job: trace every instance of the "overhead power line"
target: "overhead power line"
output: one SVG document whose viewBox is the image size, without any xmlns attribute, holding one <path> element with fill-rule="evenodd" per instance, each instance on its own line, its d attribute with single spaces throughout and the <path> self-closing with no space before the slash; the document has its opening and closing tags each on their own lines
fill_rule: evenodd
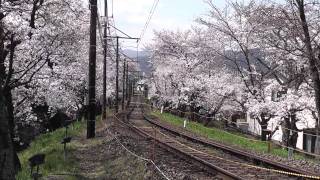
<svg viewBox="0 0 320 180">
<path fill-rule="evenodd" d="M 138 47 L 140 43 L 142 38 L 143 38 L 144 35 L 147 29 L 152 17 L 159 2 L 159 0 L 154 0 L 154 2 L 152 6 L 148 17 L 144 27 L 140 35 L 139 40 Z"/>
<path fill-rule="evenodd" d="M 120 32 L 130 38 L 132 37 L 130 36 L 121 30 L 110 24 L 108 24 L 116 30 Z"/>
</svg>

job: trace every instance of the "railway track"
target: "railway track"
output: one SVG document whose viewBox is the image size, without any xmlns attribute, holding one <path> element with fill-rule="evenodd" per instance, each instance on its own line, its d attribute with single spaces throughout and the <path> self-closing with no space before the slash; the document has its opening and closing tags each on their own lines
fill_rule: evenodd
<svg viewBox="0 0 320 180">
<path fill-rule="evenodd" d="M 313 172 L 310 172 L 296 168 L 267 159 L 256 155 L 227 146 L 208 139 L 204 137 L 199 136 L 189 132 L 160 122 L 144 116 L 145 120 L 154 125 L 171 133 L 189 140 L 197 143 L 202 144 L 208 147 L 211 147 L 219 149 L 247 160 L 250 161 L 254 161 L 256 165 L 257 164 L 262 164 L 267 167 L 274 168 L 280 171 L 280 173 L 284 173 L 287 172 L 292 174 L 292 176 L 298 175 L 297 176 L 297 178 L 300 174 L 303 177 L 311 179 L 320 179 L 320 174 L 317 174 Z"/>
<path fill-rule="evenodd" d="M 244 152 L 216 143 L 187 132 L 159 122 L 146 117 L 143 112 L 143 107 L 140 103 L 139 97 L 136 97 L 136 104 L 130 105 L 131 111 L 128 116 L 131 128 L 140 134 L 156 141 L 158 145 L 172 152 L 202 166 L 222 179 L 306 179 L 317 178 L 315 174 L 311 174 L 298 169 L 293 168 Z M 220 149 L 219 154 L 211 149 L 213 149 Z M 264 164 L 262 165 L 269 167 L 258 166 L 257 163 Z"/>
</svg>

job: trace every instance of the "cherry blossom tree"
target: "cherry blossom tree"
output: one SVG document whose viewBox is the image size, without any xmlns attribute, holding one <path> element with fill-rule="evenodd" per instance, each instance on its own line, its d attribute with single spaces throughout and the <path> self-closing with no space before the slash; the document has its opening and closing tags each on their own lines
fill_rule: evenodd
<svg viewBox="0 0 320 180">
<path fill-rule="evenodd" d="M 309 118 L 308 123 L 301 115 L 307 115 L 317 121 L 317 107 L 315 102 L 310 100 L 317 97 L 313 91 L 315 85 L 311 85 L 315 81 L 306 69 L 310 68 L 310 56 L 305 56 L 308 54 L 305 43 L 306 34 L 301 27 L 301 16 L 297 16 L 298 1 L 293 4 L 291 1 L 285 4 L 263 1 L 248 1 L 240 3 L 236 1 L 228 1 L 226 9 L 218 9 L 211 0 L 207 2 L 211 9 L 208 16 L 203 16 L 197 20 L 200 24 L 205 25 L 206 29 L 194 28 L 185 32 L 173 32 L 167 31 L 157 32 L 155 40 L 150 47 L 153 51 L 153 65 L 154 69 L 151 81 L 153 85 L 151 92 L 159 98 L 176 106 L 187 104 L 194 108 L 194 113 L 203 108 L 214 112 L 218 109 L 226 107 L 226 103 L 233 102 L 234 106 L 249 114 L 260 123 L 262 131 L 262 139 L 266 141 L 268 128 L 270 129 L 270 121 L 276 122 L 276 128 L 272 129 L 270 139 L 281 125 L 283 132 L 283 143 L 295 147 L 297 134 L 295 131 L 291 137 L 287 138 L 290 129 L 301 131 L 296 125 L 302 123 L 314 124 Z M 317 46 L 318 27 L 313 12 L 317 9 L 314 5 L 312 9 L 308 7 L 306 13 L 311 22 L 310 28 L 312 33 L 312 46 Z M 218 85 L 226 83 L 223 88 Z"/>
<path fill-rule="evenodd" d="M 234 103 L 233 106 L 223 106 L 226 102 L 236 100 L 236 89 L 239 89 L 241 82 L 231 71 L 226 68 L 220 58 L 212 52 L 212 45 L 210 48 L 208 41 L 206 32 L 198 28 L 194 28 L 184 32 L 178 32 L 167 31 L 157 32 L 155 41 L 149 48 L 153 50 L 152 61 L 154 69 L 152 79 L 150 80 L 153 85 L 151 89 L 151 94 L 154 95 L 164 103 L 170 105 L 183 111 L 187 111 L 190 106 L 190 111 L 196 114 L 201 110 L 205 110 L 208 116 L 214 116 L 223 109 L 227 107 L 235 109 L 240 107 L 238 103 Z M 210 119 L 206 119 L 205 125 L 208 125 Z"/>
<path fill-rule="evenodd" d="M 88 13 L 86 9 L 81 2 L 64 0 L 64 1 L 53 0 L 49 1 L 35 0 L 29 1 L 0 1 L 1 11 L 1 74 L 1 93 L 5 99 L 3 107 L 7 113 L 1 120 L 1 125 L 4 129 L 0 133 L 7 146 L 0 148 L 0 164 L 6 166 L 1 168 L 0 175 L 1 179 L 14 179 L 14 174 L 19 167 L 18 160 L 12 145 L 12 140 L 14 136 L 15 118 L 27 113 L 31 116 L 25 116 L 27 121 L 32 120 L 32 104 L 40 104 L 45 102 L 55 106 L 68 102 L 75 97 L 70 94 L 75 92 L 76 86 L 82 86 L 84 81 L 83 71 L 82 66 L 85 65 L 83 59 L 87 49 L 84 45 L 86 39 L 85 35 L 88 23 L 86 21 Z M 69 91 L 63 96 L 60 94 L 62 90 Z M 79 83 L 78 85 L 71 83 L 67 85 L 67 81 Z M 58 78 L 65 78 L 65 81 L 59 81 Z M 72 70 L 78 70 L 82 73 L 77 73 Z"/>
</svg>

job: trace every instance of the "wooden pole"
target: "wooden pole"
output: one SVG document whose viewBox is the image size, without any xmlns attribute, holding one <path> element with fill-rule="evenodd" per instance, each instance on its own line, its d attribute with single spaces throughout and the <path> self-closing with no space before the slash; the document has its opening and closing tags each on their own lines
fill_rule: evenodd
<svg viewBox="0 0 320 180">
<path fill-rule="evenodd" d="M 118 78 L 119 74 L 119 37 L 116 37 L 116 108 L 115 106 L 116 110 L 116 113 L 118 113 L 119 106 L 118 102 L 119 104 L 118 100 L 119 101 L 119 76 Z"/>
<path fill-rule="evenodd" d="M 122 88 L 122 110 L 124 110 L 125 104 L 125 85 L 126 81 L 125 83 L 126 73 L 126 60 L 124 60 L 123 65 L 123 73 Z"/>
<path fill-rule="evenodd" d="M 108 17 L 108 11 L 107 0 L 105 0 L 105 17 L 104 32 L 104 53 L 103 70 L 103 95 L 102 118 L 105 119 L 106 119 L 106 98 L 107 100 L 106 93 L 106 70 L 107 52 L 107 35 Z"/>
<path fill-rule="evenodd" d="M 88 109 L 87 130 L 87 138 L 94 138 L 95 136 L 95 115 L 96 117 L 95 110 L 96 101 L 95 96 L 95 92 L 96 66 L 96 35 L 97 15 L 97 0 L 91 0 L 90 3 L 91 10 L 90 23 L 90 38 L 89 59 L 89 82 L 88 95 L 89 105 Z"/>
</svg>

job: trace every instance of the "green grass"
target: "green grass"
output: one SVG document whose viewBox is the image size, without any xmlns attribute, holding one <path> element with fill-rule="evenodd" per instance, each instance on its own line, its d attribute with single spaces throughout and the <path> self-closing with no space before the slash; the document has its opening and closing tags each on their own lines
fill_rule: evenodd
<svg viewBox="0 0 320 180">
<path fill-rule="evenodd" d="M 29 148 L 19 153 L 18 155 L 22 165 L 22 170 L 17 174 L 16 179 L 21 180 L 31 180 L 30 173 L 30 169 L 28 159 L 32 156 L 39 153 L 45 153 L 45 163 L 40 166 L 40 172 L 43 176 L 54 175 L 52 174 L 76 173 L 77 166 L 77 162 L 72 154 L 76 147 L 75 142 L 74 144 L 72 140 L 67 146 L 68 152 L 66 161 L 64 161 L 64 155 L 63 144 L 60 143 L 65 136 L 65 128 L 61 128 L 52 132 L 40 135 L 31 143 Z M 72 128 L 72 124 L 68 129 L 68 136 L 74 137 L 80 135 L 85 130 L 86 126 L 86 120 L 81 122 L 75 122 Z M 71 175 L 68 179 L 75 179 Z M 101 118 L 97 117 L 98 121 Z"/>
<path fill-rule="evenodd" d="M 235 133 L 235 134 L 227 132 L 223 130 L 212 127 L 206 127 L 202 124 L 196 122 L 192 122 L 188 121 L 186 128 L 192 132 L 209 138 L 210 139 L 221 142 L 227 144 L 233 145 L 250 150 L 258 152 L 267 153 L 268 151 L 268 142 L 261 141 L 254 139 L 250 139 L 239 133 Z M 180 117 L 173 115 L 169 113 L 162 113 L 162 115 L 159 111 L 155 111 L 150 114 L 156 116 L 162 120 L 172 124 L 176 126 L 183 127 L 183 123 L 184 119 Z M 275 155 L 287 158 L 288 154 L 287 150 L 277 147 L 273 145 L 272 151 L 269 153 Z M 294 153 L 294 159 L 300 159 L 305 158 L 303 155 Z"/>
</svg>

